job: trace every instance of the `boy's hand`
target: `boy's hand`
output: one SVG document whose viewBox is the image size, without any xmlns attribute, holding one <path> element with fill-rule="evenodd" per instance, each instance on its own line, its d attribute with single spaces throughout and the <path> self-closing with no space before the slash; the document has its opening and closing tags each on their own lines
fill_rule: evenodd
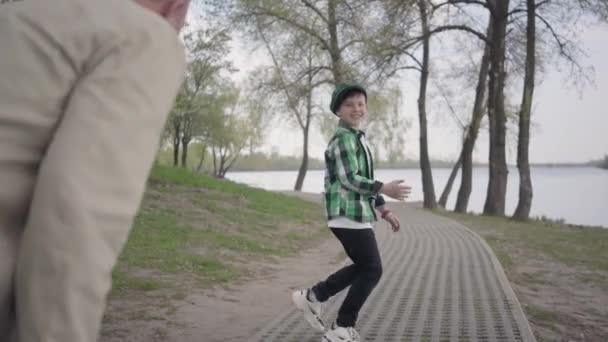
<svg viewBox="0 0 608 342">
<path fill-rule="evenodd" d="M 405 180 L 395 180 L 388 183 L 383 184 L 382 188 L 380 190 L 381 193 L 386 195 L 392 198 L 397 200 L 402 201 L 408 198 L 411 191 L 411 187 L 405 184 L 403 184 Z"/>
<path fill-rule="evenodd" d="M 390 224 L 393 231 L 394 232 L 398 232 L 400 229 L 400 222 L 397 216 L 392 213 L 390 211 L 383 215 L 384 217 L 382 218 Z"/>
</svg>

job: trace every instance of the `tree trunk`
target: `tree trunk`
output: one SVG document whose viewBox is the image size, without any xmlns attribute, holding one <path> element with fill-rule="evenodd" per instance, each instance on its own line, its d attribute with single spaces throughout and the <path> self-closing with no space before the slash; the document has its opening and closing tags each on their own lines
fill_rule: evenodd
<svg viewBox="0 0 608 342">
<path fill-rule="evenodd" d="M 181 133 L 180 126 L 179 124 L 174 122 L 173 125 L 174 130 L 173 135 L 173 166 L 177 168 L 179 161 L 179 152 L 181 137 L 180 138 Z"/>
<path fill-rule="evenodd" d="M 506 117 L 504 103 L 504 90 L 506 78 L 505 65 L 505 41 L 508 18 L 508 10 L 509 0 L 497 0 L 490 3 L 494 7 L 493 24 L 491 63 L 489 89 L 489 96 L 488 111 L 490 127 L 489 181 L 484 209 L 484 214 L 503 216 L 505 212 L 505 203 L 508 172 L 506 161 L 506 147 L 505 143 L 506 133 Z"/>
<path fill-rule="evenodd" d="M 216 177 L 217 177 L 218 173 L 217 164 L 217 152 L 215 147 L 212 147 L 213 163 L 213 176 Z"/>
<path fill-rule="evenodd" d="M 486 43 L 481 62 L 472 115 L 471 123 L 469 127 L 463 143 L 462 154 L 462 169 L 460 186 L 455 207 L 455 212 L 466 213 L 469 200 L 472 189 L 472 185 L 473 153 L 481 122 L 485 111 L 484 101 L 490 62 L 490 46 Z M 487 36 L 491 38 L 492 32 L 492 24 L 490 19 L 487 31 Z"/>
<path fill-rule="evenodd" d="M 447 201 L 453 185 L 455 179 L 457 175 L 459 169 L 462 162 L 462 150 L 459 156 L 459 157 L 459 158 L 454 165 L 451 172 L 445 187 L 439 200 L 438 205 L 444 208 L 446 207 Z"/>
<path fill-rule="evenodd" d="M 517 163 L 520 177 L 519 192 L 519 200 L 513 218 L 520 220 L 528 220 L 531 208 L 533 193 L 530 171 L 529 160 L 529 152 L 530 122 L 534 89 L 535 85 L 535 19 L 535 0 L 527 0 L 527 26 L 526 61 L 524 85 L 521 108 L 519 118 L 518 157 Z"/>
<path fill-rule="evenodd" d="M 309 130 L 312 118 L 312 86 L 313 76 L 309 73 L 307 82 L 308 88 L 306 99 L 306 117 L 304 125 L 302 126 L 303 140 L 303 153 L 302 160 L 294 189 L 296 191 L 302 191 L 303 184 L 308 168 L 309 157 L 308 153 L 309 141 Z M 312 61 L 309 57 L 309 66 Z"/>
<path fill-rule="evenodd" d="M 179 154 L 180 140 L 178 139 L 176 140 L 174 140 L 173 149 L 173 166 L 176 167 L 178 166 L 179 160 Z"/>
<path fill-rule="evenodd" d="M 225 170 L 224 170 L 222 178 L 224 178 L 228 170 L 231 169 L 234 164 L 239 156 L 240 152 L 236 154 L 232 157 L 232 160 L 230 160 L 230 158 L 227 159 L 228 161 L 226 165 Z"/>
<path fill-rule="evenodd" d="M 227 158 L 227 151 L 222 152 L 221 148 L 220 151 L 220 163 L 217 175 L 218 178 L 224 178 L 226 171 L 227 171 L 225 167 L 226 162 Z"/>
<path fill-rule="evenodd" d="M 426 4 L 426 0 L 419 0 L 418 4 L 420 12 L 423 35 L 423 56 L 418 103 L 420 131 L 420 164 L 422 176 L 422 181 L 424 197 L 424 208 L 433 209 L 437 206 L 435 195 L 432 173 L 428 151 L 427 125 L 426 112 L 426 95 L 429 71 L 430 39 Z"/>
<path fill-rule="evenodd" d="M 200 173 L 202 169 L 204 161 L 204 160 L 206 156 L 207 149 L 205 145 L 203 145 L 202 148 L 201 153 L 201 157 L 198 164 L 197 169 L 196 169 L 198 173 Z"/>
<path fill-rule="evenodd" d="M 329 51 L 332 63 L 332 71 L 334 78 L 335 85 L 344 81 L 342 62 L 342 58 L 339 44 L 338 35 L 337 21 L 336 14 L 336 6 L 337 8 L 336 0 L 328 0 L 328 21 L 327 23 L 330 36 L 330 47 L 331 51 Z"/>
<path fill-rule="evenodd" d="M 182 153 L 181 166 L 182 168 L 186 168 L 187 164 L 188 152 L 189 141 L 190 143 L 191 138 L 187 137 L 183 137 L 182 140 Z"/>
<path fill-rule="evenodd" d="M 294 188 L 295 191 L 301 191 L 302 189 L 304 180 L 307 172 L 308 166 L 308 158 L 309 160 L 308 151 L 308 141 L 309 137 L 308 136 L 309 130 L 307 125 L 303 132 L 303 154 L 301 163 Z"/>
</svg>

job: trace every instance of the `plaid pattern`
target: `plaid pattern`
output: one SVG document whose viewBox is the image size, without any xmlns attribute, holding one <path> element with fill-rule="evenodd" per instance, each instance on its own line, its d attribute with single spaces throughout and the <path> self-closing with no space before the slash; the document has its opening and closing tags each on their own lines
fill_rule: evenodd
<svg viewBox="0 0 608 342">
<path fill-rule="evenodd" d="M 351 128 L 341 120 L 335 133 L 328 145 L 325 155 L 326 170 L 325 175 L 325 200 L 326 216 L 328 220 L 343 217 L 359 222 L 375 222 L 377 218 L 374 208 L 382 205 L 386 202 L 378 192 L 382 186 L 382 182 L 374 181 L 373 168 L 373 161 L 370 150 L 362 140 L 364 133 Z M 369 161 L 366 155 L 370 156 Z"/>
</svg>

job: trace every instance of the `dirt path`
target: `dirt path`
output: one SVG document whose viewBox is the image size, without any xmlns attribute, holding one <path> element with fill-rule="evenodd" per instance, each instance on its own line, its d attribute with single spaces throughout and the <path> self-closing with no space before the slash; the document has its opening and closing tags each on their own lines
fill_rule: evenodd
<svg viewBox="0 0 608 342">
<path fill-rule="evenodd" d="M 144 342 L 157 341 L 192 342 L 246 341 L 249 336 L 279 313 L 290 307 L 291 303 L 290 295 L 292 290 L 310 285 L 336 269 L 344 258 L 337 240 L 329 238 L 316 247 L 309 249 L 294 257 L 283 258 L 278 264 L 262 266 L 258 276 L 236 284 L 208 289 L 201 289 L 191 286 L 190 293 L 181 298 L 161 299 L 155 303 L 151 303 L 151 299 L 134 298 L 111 301 L 109 309 L 118 315 L 112 321 L 104 322 L 104 332 L 101 342 Z"/>
</svg>

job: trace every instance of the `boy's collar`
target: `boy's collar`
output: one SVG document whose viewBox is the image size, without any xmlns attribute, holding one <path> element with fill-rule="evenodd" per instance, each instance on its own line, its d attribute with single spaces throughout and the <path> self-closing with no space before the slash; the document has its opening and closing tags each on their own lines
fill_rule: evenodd
<svg viewBox="0 0 608 342">
<path fill-rule="evenodd" d="M 363 135 L 364 137 L 365 133 L 363 130 L 353 128 L 353 127 L 348 124 L 344 121 L 343 120 L 339 120 L 339 122 L 338 126 L 342 128 L 344 128 L 355 134 L 359 137 Z"/>
</svg>

